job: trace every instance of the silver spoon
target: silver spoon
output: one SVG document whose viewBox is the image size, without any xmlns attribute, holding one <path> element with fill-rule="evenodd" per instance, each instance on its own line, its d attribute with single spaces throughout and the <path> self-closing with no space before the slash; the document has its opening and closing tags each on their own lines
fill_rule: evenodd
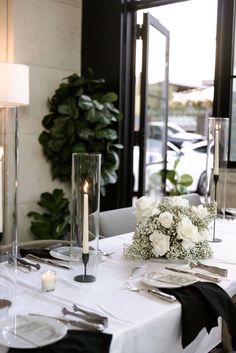
<svg viewBox="0 0 236 353">
<path fill-rule="evenodd" d="M 143 291 L 152 295 L 159 297 L 159 298 L 172 303 L 176 301 L 176 300 L 175 296 L 171 295 L 161 291 L 160 290 L 156 288 L 157 289 L 142 288 L 136 287 L 133 283 L 127 282 L 127 288 L 131 291 L 138 292 Z"/>
</svg>

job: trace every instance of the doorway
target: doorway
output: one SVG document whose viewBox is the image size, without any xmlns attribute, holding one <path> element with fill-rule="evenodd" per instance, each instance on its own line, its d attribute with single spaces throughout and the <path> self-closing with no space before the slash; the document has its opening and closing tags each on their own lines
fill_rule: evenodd
<svg viewBox="0 0 236 353">
<path fill-rule="evenodd" d="M 164 182 L 164 190 L 160 171 L 166 168 L 173 168 L 175 161 L 180 158 L 177 169 L 178 175 L 189 174 L 193 180 L 192 184 L 186 187 L 186 192 L 201 192 L 204 187 L 204 171 L 206 167 L 206 155 L 207 147 L 206 143 L 207 117 L 212 115 L 212 110 L 214 91 L 215 56 L 216 40 L 217 0 L 191 0 L 173 4 L 154 7 L 137 11 L 137 24 L 142 25 L 144 13 L 148 13 L 165 28 L 169 31 L 170 44 L 169 53 L 169 67 L 167 78 L 169 77 L 167 97 L 168 95 L 167 116 L 151 109 L 147 101 L 147 96 L 153 102 L 159 98 L 160 90 L 154 89 L 160 86 L 160 81 L 154 79 L 158 71 L 157 66 L 161 67 L 159 59 L 164 57 L 161 42 L 154 38 L 149 40 L 149 55 L 148 59 L 143 56 L 140 64 L 140 47 L 140 43 L 135 46 L 136 61 L 134 135 L 140 137 L 134 139 L 133 154 L 133 165 L 134 183 L 133 196 L 150 195 L 155 191 L 157 197 L 167 192 L 171 185 Z M 143 77 L 144 71 L 148 72 L 148 82 L 142 83 L 139 77 Z M 192 148 L 186 148 L 187 144 L 197 144 Z M 142 106 L 146 106 L 146 115 L 142 109 Z M 196 169 L 195 157 L 199 161 Z M 168 61 L 165 56 L 165 65 L 168 66 Z M 145 93 L 141 94 L 142 89 L 147 89 Z M 160 54 L 155 57 L 155 51 Z M 141 101 L 146 98 L 146 103 Z M 151 119 L 147 117 L 148 112 Z"/>
</svg>

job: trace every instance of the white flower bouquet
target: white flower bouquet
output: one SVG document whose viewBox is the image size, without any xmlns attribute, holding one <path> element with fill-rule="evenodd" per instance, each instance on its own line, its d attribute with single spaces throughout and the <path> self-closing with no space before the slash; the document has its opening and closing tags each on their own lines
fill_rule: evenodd
<svg viewBox="0 0 236 353">
<path fill-rule="evenodd" d="M 211 257 L 213 253 L 207 240 L 209 234 L 208 225 L 213 221 L 216 216 L 216 203 L 212 202 L 197 206 L 190 205 L 188 201 L 179 197 L 169 197 L 163 198 L 158 204 L 147 197 L 145 195 L 136 201 L 136 212 L 137 222 L 132 244 L 125 250 L 125 256 L 139 260 L 143 259 L 158 258 L 173 260 L 179 260 L 190 263 L 190 262 Z"/>
</svg>

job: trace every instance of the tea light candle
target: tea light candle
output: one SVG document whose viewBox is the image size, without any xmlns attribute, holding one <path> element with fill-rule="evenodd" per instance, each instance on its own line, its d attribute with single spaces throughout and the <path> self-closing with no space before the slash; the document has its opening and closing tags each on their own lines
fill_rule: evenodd
<svg viewBox="0 0 236 353">
<path fill-rule="evenodd" d="M 50 270 L 46 270 L 48 271 L 43 271 L 41 274 L 41 278 L 42 290 L 46 292 L 53 291 L 55 289 L 56 273 L 57 272 Z"/>
</svg>

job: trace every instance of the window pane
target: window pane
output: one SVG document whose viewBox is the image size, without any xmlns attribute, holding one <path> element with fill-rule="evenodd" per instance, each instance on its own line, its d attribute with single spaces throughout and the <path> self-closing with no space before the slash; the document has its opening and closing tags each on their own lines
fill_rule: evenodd
<svg viewBox="0 0 236 353">
<path fill-rule="evenodd" d="M 230 144 L 230 161 L 236 161 L 236 138 L 235 140 L 236 132 L 236 79 L 233 79 L 233 83 L 232 102 L 232 108 L 231 125 Z"/>
<path fill-rule="evenodd" d="M 234 64 L 233 71 L 233 75 L 236 75 L 236 37 L 234 34 Z"/>
</svg>

